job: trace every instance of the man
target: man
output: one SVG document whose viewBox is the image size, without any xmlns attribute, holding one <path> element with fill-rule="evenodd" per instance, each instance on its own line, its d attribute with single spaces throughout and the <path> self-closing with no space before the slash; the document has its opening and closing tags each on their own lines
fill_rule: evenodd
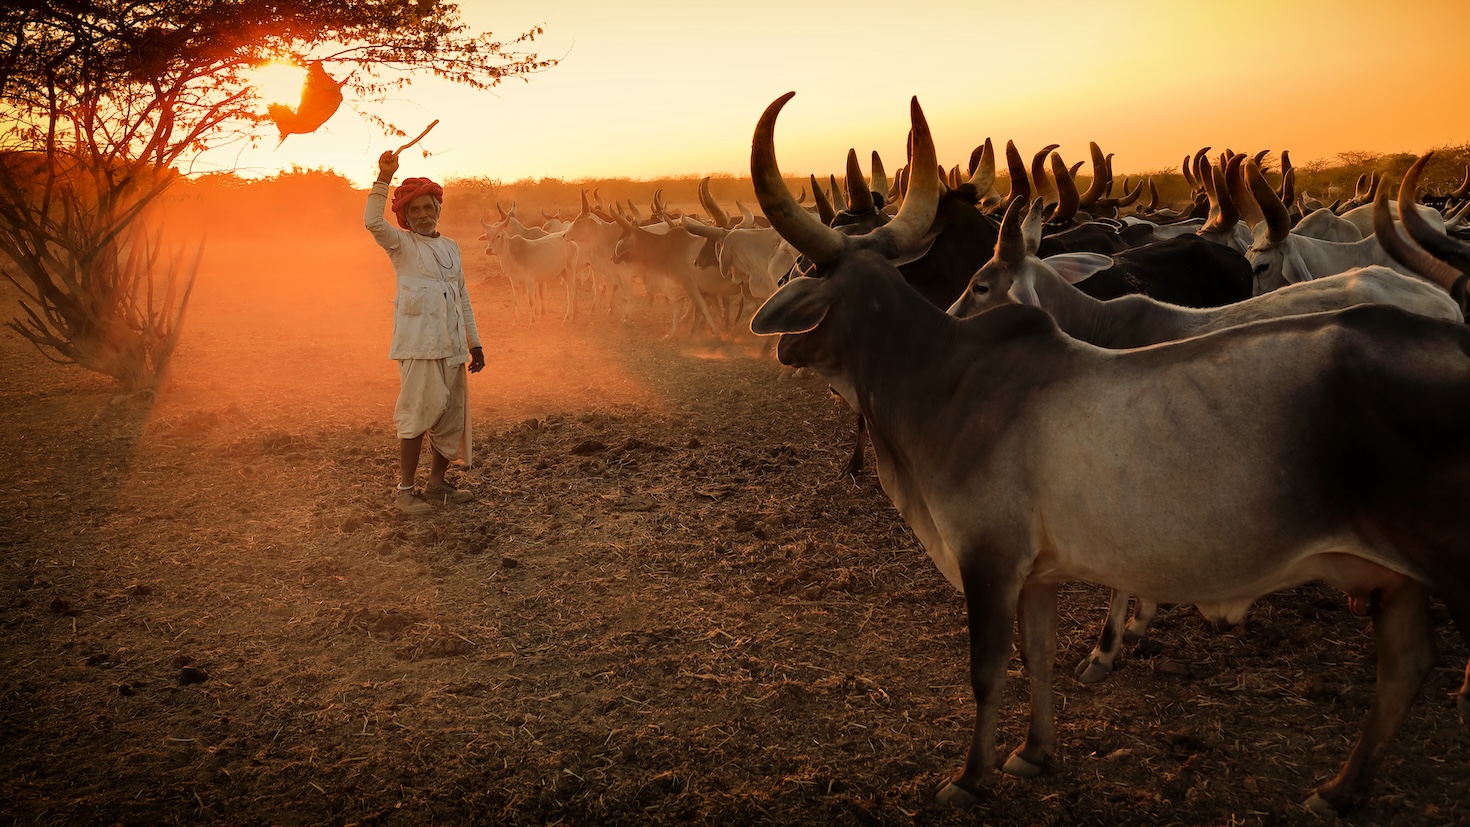
<svg viewBox="0 0 1470 827">
<path fill-rule="evenodd" d="M 396 273 L 394 329 L 389 356 L 399 362 L 401 386 L 393 417 L 400 442 L 400 476 L 397 489 L 396 507 L 405 514 L 420 515 L 433 511 L 432 503 L 463 503 L 473 500 L 471 492 L 458 489 L 444 478 L 451 462 L 471 463 L 471 434 L 465 364 L 472 374 L 484 368 L 484 358 L 466 285 L 458 243 L 441 235 L 437 228 L 443 196 L 443 187 L 426 178 L 407 178 L 394 193 L 391 206 L 399 227 L 392 227 L 384 217 L 390 183 L 400 166 L 396 153 L 389 151 L 379 157 L 379 176 L 370 191 L 365 212 L 365 226 L 388 255 Z M 416 488 L 416 474 L 426 434 L 432 458 L 426 487 L 421 494 Z"/>
</svg>

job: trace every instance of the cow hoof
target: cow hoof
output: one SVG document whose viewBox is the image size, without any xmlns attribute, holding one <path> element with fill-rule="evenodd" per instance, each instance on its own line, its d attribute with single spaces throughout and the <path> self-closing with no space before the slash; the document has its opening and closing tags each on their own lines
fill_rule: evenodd
<svg viewBox="0 0 1470 827">
<path fill-rule="evenodd" d="M 1003 764 L 1002 771 L 1009 775 L 1026 779 L 1036 778 L 1044 772 L 1044 766 L 1031 762 L 1017 752 L 1011 754 Z"/>
<path fill-rule="evenodd" d="M 1079 664 L 1075 672 L 1076 679 L 1082 683 L 1097 683 L 1106 679 L 1113 671 L 1111 666 L 1099 660 L 1088 658 Z"/>
<path fill-rule="evenodd" d="M 1336 819 L 1342 816 L 1338 809 L 1315 792 L 1305 803 L 1305 808 L 1320 818 Z"/>
<path fill-rule="evenodd" d="M 980 797 L 960 786 L 953 781 L 943 787 L 936 796 L 936 802 L 942 806 L 955 809 L 962 809 L 971 807 L 980 803 Z"/>
</svg>

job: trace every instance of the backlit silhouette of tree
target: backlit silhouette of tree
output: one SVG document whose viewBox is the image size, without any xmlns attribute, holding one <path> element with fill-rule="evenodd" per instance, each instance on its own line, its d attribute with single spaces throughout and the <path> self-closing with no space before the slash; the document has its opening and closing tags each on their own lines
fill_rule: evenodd
<svg viewBox="0 0 1470 827">
<path fill-rule="evenodd" d="M 556 64 L 530 50 L 540 27 L 505 40 L 472 31 L 461 20 L 457 4 L 426 0 L 164 0 L 155 3 L 136 0 L 23 0 L 0 9 L 0 251 L 4 275 L 22 290 L 21 315 L 8 323 L 52 359 L 114 376 L 128 392 L 154 387 L 175 348 L 200 251 L 171 244 L 140 218 L 175 178 L 180 160 L 224 142 L 261 139 L 269 115 L 246 76 L 249 70 L 271 59 L 321 63 L 356 100 L 371 103 L 427 74 L 477 89 L 489 89 L 510 78 L 523 78 Z M 392 136 L 406 133 L 369 111 L 364 114 Z"/>
</svg>

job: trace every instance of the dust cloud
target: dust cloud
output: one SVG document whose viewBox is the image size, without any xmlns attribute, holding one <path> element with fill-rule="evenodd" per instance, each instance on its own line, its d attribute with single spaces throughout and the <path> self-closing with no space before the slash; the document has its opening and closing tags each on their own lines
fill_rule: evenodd
<svg viewBox="0 0 1470 827">
<path fill-rule="evenodd" d="M 314 172 L 261 182 L 187 182 L 167 195 L 159 214 L 175 244 L 203 237 L 205 248 L 180 343 L 155 415 L 182 416 L 192 409 L 239 412 L 260 428 L 353 427 L 375 422 L 391 438 L 391 415 L 398 388 L 397 364 L 388 358 L 395 281 L 390 261 L 362 226 L 365 193 L 332 176 Z M 446 213 L 440 228 L 461 245 L 468 285 L 488 363 L 486 370 L 470 378 L 471 404 L 477 428 L 589 404 L 663 407 L 621 347 L 655 339 L 668 311 L 649 312 L 649 327 L 622 328 L 608 315 L 605 300 L 593 311 L 588 287 L 579 293 L 579 319 L 562 321 L 566 293 L 548 290 L 547 316 L 533 324 L 515 314 L 507 282 L 477 240 L 479 216 Z"/>
</svg>

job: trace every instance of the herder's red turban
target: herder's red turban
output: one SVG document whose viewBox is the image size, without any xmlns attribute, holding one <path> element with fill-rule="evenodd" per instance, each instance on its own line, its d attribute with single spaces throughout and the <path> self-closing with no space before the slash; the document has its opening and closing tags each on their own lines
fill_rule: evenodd
<svg viewBox="0 0 1470 827">
<path fill-rule="evenodd" d="M 394 193 L 391 205 L 392 210 L 400 227 L 404 229 L 411 229 L 406 219 L 405 212 L 409 203 L 423 195 L 432 195 L 442 206 L 443 196 L 443 187 L 428 178 L 415 177 L 406 179 L 398 186 Z"/>
</svg>

